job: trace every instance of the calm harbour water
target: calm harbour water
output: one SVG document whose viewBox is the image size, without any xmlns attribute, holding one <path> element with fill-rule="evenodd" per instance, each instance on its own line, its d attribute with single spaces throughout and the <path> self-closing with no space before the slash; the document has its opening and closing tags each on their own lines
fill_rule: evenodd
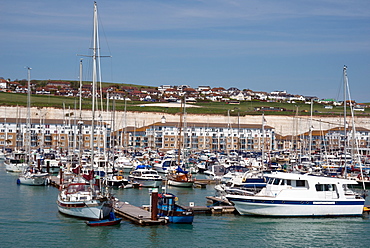
<svg viewBox="0 0 370 248">
<path fill-rule="evenodd" d="M 83 220 L 65 216 L 58 212 L 56 202 L 58 190 L 50 186 L 33 187 L 16 184 L 17 174 L 5 173 L 5 167 L 0 166 L 0 186 L 1 190 L 0 199 L 1 212 L 0 217 L 0 247 L 7 247 L 325 247 L 370 247 L 370 237 L 368 233 L 370 226 L 369 216 L 348 218 L 261 218 L 232 215 L 196 215 L 192 225 L 176 224 L 144 227 L 135 225 L 124 219 L 119 226 L 97 227 L 88 227 Z M 213 195 L 214 191 L 211 185 L 207 185 L 207 189 L 191 189 L 169 188 L 169 192 L 175 193 L 179 197 L 179 201 L 183 206 L 193 201 L 197 205 L 207 205 L 205 196 Z M 149 203 L 149 196 L 148 189 L 127 189 L 114 191 L 117 198 L 138 206 Z M 366 205 L 370 204 L 368 198 Z"/>
</svg>

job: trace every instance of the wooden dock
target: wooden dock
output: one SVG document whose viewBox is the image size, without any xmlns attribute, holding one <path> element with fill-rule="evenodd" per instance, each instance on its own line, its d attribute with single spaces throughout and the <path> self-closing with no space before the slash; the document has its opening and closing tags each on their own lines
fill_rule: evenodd
<svg viewBox="0 0 370 248">
<path fill-rule="evenodd" d="M 193 206 L 192 209 L 195 215 L 206 214 L 234 214 L 235 212 L 235 207 L 233 206 Z"/>
<path fill-rule="evenodd" d="M 59 188 L 60 184 L 60 179 L 56 176 L 49 176 L 50 184 L 51 185 L 57 188 Z"/>
<path fill-rule="evenodd" d="M 143 225 L 164 225 L 168 223 L 167 219 L 163 217 L 158 217 L 158 220 L 152 220 L 151 217 L 151 213 L 139 207 L 123 202 L 117 202 L 114 207 L 114 208 L 116 215 L 120 216 L 124 218 L 128 219 L 136 224 Z"/>
<path fill-rule="evenodd" d="M 226 199 L 221 199 L 217 197 L 211 196 L 206 196 L 206 199 L 214 205 L 218 205 L 217 206 L 221 205 L 232 206 L 233 204 Z"/>
</svg>

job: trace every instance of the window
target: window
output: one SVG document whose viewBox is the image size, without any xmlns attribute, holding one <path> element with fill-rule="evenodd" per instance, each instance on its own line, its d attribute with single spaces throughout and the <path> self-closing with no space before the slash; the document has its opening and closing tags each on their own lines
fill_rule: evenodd
<svg viewBox="0 0 370 248">
<path fill-rule="evenodd" d="M 276 178 L 275 179 L 273 182 L 274 185 L 279 185 L 281 180 L 282 179 Z"/>
<path fill-rule="evenodd" d="M 316 191 L 335 191 L 335 184 L 317 184 L 315 185 Z"/>
<path fill-rule="evenodd" d="M 305 180 L 296 180 L 296 187 L 305 187 Z"/>
</svg>

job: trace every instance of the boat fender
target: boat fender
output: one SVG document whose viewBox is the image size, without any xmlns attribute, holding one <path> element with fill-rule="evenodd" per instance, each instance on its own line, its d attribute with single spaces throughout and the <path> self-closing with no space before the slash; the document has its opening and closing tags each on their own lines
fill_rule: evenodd
<svg viewBox="0 0 370 248">
<path fill-rule="evenodd" d="M 50 184 L 50 182 L 48 178 L 46 178 L 44 184 L 46 186 Z"/>
<path fill-rule="evenodd" d="M 20 179 L 17 179 L 17 184 L 20 184 Z"/>
</svg>

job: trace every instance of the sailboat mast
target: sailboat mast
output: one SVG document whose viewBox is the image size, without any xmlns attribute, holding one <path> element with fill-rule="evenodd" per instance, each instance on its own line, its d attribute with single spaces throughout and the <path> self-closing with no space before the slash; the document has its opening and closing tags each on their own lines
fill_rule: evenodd
<svg viewBox="0 0 370 248">
<path fill-rule="evenodd" d="M 182 136 L 182 128 L 183 122 L 182 124 L 183 120 L 182 121 L 183 117 L 183 98 L 181 98 L 180 116 L 180 118 L 179 132 L 178 143 L 178 166 L 181 166 L 181 158 L 182 138 L 181 134 Z"/>
<path fill-rule="evenodd" d="M 79 115 L 81 121 L 82 118 L 82 90 L 82 81 L 83 65 L 82 61 L 84 60 L 80 59 L 79 72 L 79 76 L 80 80 L 79 81 L 80 85 L 79 90 Z"/>
<path fill-rule="evenodd" d="M 344 83 L 343 87 L 344 103 L 343 101 L 344 111 L 344 173 L 345 179 L 347 176 L 347 164 L 346 166 L 347 160 L 347 132 L 346 109 L 347 90 L 347 74 L 346 69 L 347 71 L 347 66 L 344 66 L 343 69 L 343 79 L 344 77 L 343 83 Z"/>
<path fill-rule="evenodd" d="M 31 105 L 31 83 L 30 79 L 31 69 L 33 68 L 27 67 L 28 73 L 27 72 L 28 78 L 27 98 L 27 117 L 26 132 L 27 136 L 26 141 L 26 148 L 27 156 L 29 156 L 29 158 L 28 162 L 30 162 L 31 157 L 32 157 L 30 153 L 31 141 L 30 127 L 31 119 L 31 115 L 30 111 Z"/>
<path fill-rule="evenodd" d="M 262 150 L 261 148 L 262 152 L 262 166 L 264 166 L 265 152 L 265 121 L 266 123 L 264 116 L 264 111 L 262 114 Z"/>
<path fill-rule="evenodd" d="M 94 159 L 94 139 L 95 119 L 95 102 L 96 92 L 97 72 L 97 35 L 98 37 L 97 27 L 98 23 L 97 22 L 97 4 L 98 3 L 94 2 L 94 15 L 93 42 L 93 53 L 92 58 L 93 62 L 92 75 L 92 113 L 91 134 L 90 142 L 91 154 L 91 167 L 93 167 Z"/>
<path fill-rule="evenodd" d="M 310 113 L 309 130 L 309 157 L 310 163 L 312 159 L 312 127 L 313 129 L 312 125 L 312 121 L 313 107 L 313 99 L 311 99 Z"/>
</svg>

